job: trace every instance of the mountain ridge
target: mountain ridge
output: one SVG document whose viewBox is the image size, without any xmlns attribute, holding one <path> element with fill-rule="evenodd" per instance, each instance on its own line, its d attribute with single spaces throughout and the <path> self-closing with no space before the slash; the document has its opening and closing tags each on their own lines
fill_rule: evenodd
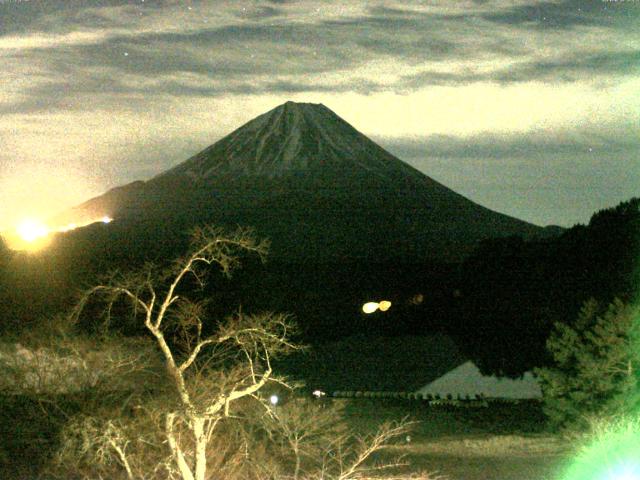
<svg viewBox="0 0 640 480">
<path fill-rule="evenodd" d="M 272 177 L 282 176 L 288 173 L 315 172 L 320 168 L 339 168 L 348 163 L 382 178 L 390 171 L 389 164 L 398 162 L 397 158 L 359 132 L 351 125 L 322 104 L 298 103 L 289 101 L 251 120 L 213 144 L 172 168 L 152 178 L 150 182 L 169 175 L 184 174 L 201 180 L 225 172 L 223 167 L 227 167 L 231 173 Z M 400 161 L 406 172 L 416 177 L 424 177 L 422 173 Z"/>
<path fill-rule="evenodd" d="M 145 182 L 134 182 L 112 190 L 90 200 L 69 211 L 70 221 L 80 222 L 79 216 L 98 218 L 105 215 L 127 222 L 173 222 L 182 229 L 200 223 L 255 226 L 259 234 L 272 239 L 276 255 L 292 255 L 296 258 L 327 257 L 332 259 L 401 257 L 405 259 L 460 256 L 482 239 L 514 235 L 529 237 L 546 235 L 543 228 L 485 208 L 446 187 L 402 161 L 371 140 L 322 104 L 286 102 L 248 122 L 188 159 Z"/>
</svg>

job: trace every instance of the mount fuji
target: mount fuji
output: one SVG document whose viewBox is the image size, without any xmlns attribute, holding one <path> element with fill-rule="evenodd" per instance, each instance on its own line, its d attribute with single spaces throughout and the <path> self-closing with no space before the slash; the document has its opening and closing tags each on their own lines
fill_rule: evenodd
<svg viewBox="0 0 640 480">
<path fill-rule="evenodd" d="M 222 226 L 253 226 L 260 237 L 268 237 L 272 243 L 271 257 L 317 262 L 353 260 L 397 261 L 410 262 L 434 259 L 447 260 L 461 258 L 483 239 L 516 235 L 529 237 L 545 235 L 545 229 L 483 207 L 455 192 L 408 165 L 368 138 L 322 104 L 287 102 L 257 117 L 185 161 L 145 182 L 139 181 L 111 190 L 64 213 L 55 219 L 57 224 L 80 223 L 107 215 L 116 219 L 110 229 L 127 231 L 139 224 L 147 237 L 167 239 L 198 224 L 211 223 Z"/>
</svg>

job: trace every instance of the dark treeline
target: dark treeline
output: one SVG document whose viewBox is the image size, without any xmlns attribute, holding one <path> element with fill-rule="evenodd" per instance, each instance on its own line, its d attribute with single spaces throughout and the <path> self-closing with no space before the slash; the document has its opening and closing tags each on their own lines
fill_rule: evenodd
<svg viewBox="0 0 640 480">
<path fill-rule="evenodd" d="M 573 322 L 582 303 L 591 297 L 607 302 L 616 296 L 628 301 L 640 289 L 640 199 L 634 199 L 595 214 L 588 225 L 578 225 L 555 237 L 527 241 L 517 238 L 487 240 L 463 261 L 457 263 L 362 262 L 341 261 L 305 264 L 287 261 L 286 257 L 269 258 L 266 264 L 249 255 L 243 259 L 244 266 L 228 281 L 215 274 L 201 298 L 208 298 L 212 317 L 219 318 L 240 308 L 246 311 L 272 310 L 293 313 L 301 326 L 302 341 L 332 353 L 323 371 L 341 370 L 341 354 L 350 355 L 349 340 L 375 344 L 374 337 L 410 337 L 443 333 L 453 336 L 466 355 L 476 362 L 483 371 L 515 376 L 546 361 L 544 345 L 554 322 Z M 128 270 L 150 260 L 159 263 L 173 259 L 188 246 L 184 230 L 168 224 L 161 232 L 139 224 L 134 230 L 115 221 L 108 226 L 98 224 L 58 240 L 50 250 L 37 255 L 12 253 L 0 244 L 0 314 L 2 332 L 19 336 L 21 331 L 37 328 L 41 318 L 70 309 L 82 288 L 94 284 L 100 275 L 112 269 Z M 391 300 L 393 306 L 389 311 L 366 315 L 360 309 L 365 301 Z M 420 362 L 424 352 L 410 347 L 412 340 L 400 354 Z M 136 333 L 128 319 L 119 327 L 127 333 Z M 394 360 L 390 359 L 388 365 L 393 370 Z"/>
<path fill-rule="evenodd" d="M 605 304 L 617 297 L 625 301 L 633 301 L 640 290 L 640 199 L 636 198 L 612 208 L 600 211 L 593 215 L 588 225 L 577 225 L 555 238 L 526 242 L 518 238 L 509 238 L 486 241 L 461 265 L 460 276 L 461 301 L 453 310 L 450 327 L 482 370 L 489 372 L 517 375 L 546 361 L 545 342 L 555 321 L 571 323 L 576 319 L 581 305 L 591 297 Z"/>
</svg>

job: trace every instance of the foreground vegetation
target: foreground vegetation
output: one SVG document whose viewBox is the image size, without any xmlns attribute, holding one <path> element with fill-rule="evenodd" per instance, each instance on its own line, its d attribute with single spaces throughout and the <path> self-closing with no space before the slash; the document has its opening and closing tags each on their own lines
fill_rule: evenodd
<svg viewBox="0 0 640 480">
<path fill-rule="evenodd" d="M 127 273 L 113 273 L 85 292 L 70 316 L 53 321 L 48 335 L 39 331 L 28 348 L 18 344 L 2 353 L 2 387 L 13 396 L 6 399 L 15 408 L 32 406 L 27 418 L 32 419 L 35 405 L 45 415 L 41 432 L 49 432 L 50 439 L 41 443 L 40 456 L 44 457 L 41 475 L 46 478 L 100 478 L 205 480 L 214 477 L 229 479 L 274 478 L 351 480 L 400 465 L 398 459 L 372 463 L 372 456 L 387 447 L 390 441 L 407 433 L 410 425 L 404 420 L 380 424 L 375 431 L 360 435 L 346 428 L 339 408 L 295 397 L 295 386 L 274 374 L 272 359 L 300 348 L 293 340 L 295 325 L 287 315 L 270 313 L 244 314 L 241 310 L 223 319 L 212 318 L 207 307 L 208 298 L 191 299 L 202 287 L 209 270 L 214 266 L 227 276 L 239 264 L 239 251 L 265 256 L 268 244 L 257 241 L 247 229 L 228 235 L 207 226 L 194 232 L 192 244 L 186 256 L 165 267 L 152 265 Z M 277 400 L 269 402 L 265 392 L 290 392 L 291 400 L 276 408 Z M 17 461 L 18 450 L 5 449 L 4 458 L 7 462 Z M 88 316 L 92 335 L 81 333 L 82 318 Z M 121 336 L 122 327 L 130 321 L 134 325 L 126 330 L 138 333 Z M 12 435 L 19 443 L 23 433 L 16 430 Z"/>
<path fill-rule="evenodd" d="M 539 373 L 545 397 L 544 404 L 497 405 L 475 409 L 426 408 L 424 404 L 372 399 L 313 401 L 292 381 L 277 375 L 271 361 L 303 348 L 297 343 L 295 322 L 287 315 L 264 312 L 246 313 L 240 308 L 227 317 L 218 315 L 216 287 L 202 290 L 207 275 L 229 275 L 246 255 L 263 258 L 267 247 L 244 229 L 228 236 L 217 230 L 206 228 L 196 231 L 189 253 L 170 265 L 146 265 L 131 272 L 108 275 L 81 297 L 72 315 L 39 320 L 37 329 L 24 328 L 19 338 L 8 336 L 0 346 L 1 430 L 0 461 L 2 478 L 90 478 L 261 479 L 451 478 L 495 480 L 557 478 L 569 471 L 567 478 L 585 480 L 584 472 L 604 458 L 618 458 L 603 475 L 627 466 L 639 449 L 638 409 L 640 314 L 631 294 L 638 277 L 633 262 L 625 263 L 625 288 L 620 290 L 617 280 L 597 301 L 587 301 L 577 317 L 557 316 L 553 329 L 545 317 L 537 342 L 546 344 L 547 357 Z M 592 222 L 604 234 L 617 216 L 629 217 L 619 235 L 630 247 L 636 244 L 639 201 L 633 201 L 606 215 L 595 216 Z M 489 308 L 479 310 L 507 321 L 499 299 Z M 516 374 L 520 370 L 505 364 L 485 365 L 485 370 Z M 611 301 L 610 294 L 622 291 L 622 300 Z M 510 336 L 510 349 L 522 344 Z M 268 400 L 276 393 L 281 400 L 277 405 Z M 508 328 L 520 329 L 520 318 Z M 535 315 L 536 308 L 527 308 L 527 315 Z M 493 359 L 512 360 L 494 353 Z M 485 348 L 495 344 L 475 341 Z"/>
<path fill-rule="evenodd" d="M 303 399 L 302 405 L 320 406 L 333 412 L 339 412 L 337 426 L 341 432 L 350 432 L 357 436 L 370 439 L 382 423 L 390 424 L 405 419 L 412 421 L 411 431 L 390 440 L 388 448 L 372 455 L 369 461 L 381 464 L 396 463 L 399 457 L 403 457 L 395 468 L 379 472 L 368 472 L 376 478 L 411 478 L 460 480 L 536 480 L 557 478 L 571 458 L 573 445 L 557 435 L 545 432 L 540 404 L 532 402 L 518 404 L 493 404 L 490 408 L 472 409 L 430 408 L 422 404 L 408 401 L 371 399 L 354 399 L 330 401 Z M 42 454 L 55 449 L 61 433 L 57 428 L 64 423 L 62 417 L 55 418 L 55 411 L 50 404 L 40 404 L 34 399 L 27 401 L 2 397 L 2 425 L 7 428 L 2 448 L 4 454 L 2 478 L 35 478 L 34 472 L 45 471 L 52 458 Z M 273 458 L 282 455 L 289 460 L 288 474 L 276 478 L 292 478 L 295 465 L 294 455 L 285 454 L 284 444 L 265 443 L 251 454 L 255 459 L 273 465 Z M 228 454 L 231 446 L 225 439 L 223 451 Z M 282 413 L 289 403 L 285 398 Z M 308 420 L 317 421 L 319 417 L 315 415 Z M 109 478 L 126 478 L 121 474 Z M 82 478 L 67 474 L 67 478 Z"/>
<path fill-rule="evenodd" d="M 545 397 L 545 412 L 551 425 L 570 431 L 584 431 L 604 421 L 617 422 L 620 417 L 640 411 L 640 305 L 626 304 L 617 299 L 605 307 L 592 300 L 585 303 L 576 321 L 571 325 L 559 322 L 547 342 L 548 349 L 554 361 L 547 367 L 536 370 Z"/>
</svg>

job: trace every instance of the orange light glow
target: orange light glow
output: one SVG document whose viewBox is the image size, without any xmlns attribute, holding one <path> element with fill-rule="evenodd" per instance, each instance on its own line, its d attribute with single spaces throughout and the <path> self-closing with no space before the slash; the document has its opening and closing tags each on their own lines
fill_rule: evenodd
<svg viewBox="0 0 640 480">
<path fill-rule="evenodd" d="M 379 310 L 383 312 L 387 311 L 391 306 L 392 304 L 391 302 L 387 300 L 384 300 L 379 303 Z"/>
</svg>

